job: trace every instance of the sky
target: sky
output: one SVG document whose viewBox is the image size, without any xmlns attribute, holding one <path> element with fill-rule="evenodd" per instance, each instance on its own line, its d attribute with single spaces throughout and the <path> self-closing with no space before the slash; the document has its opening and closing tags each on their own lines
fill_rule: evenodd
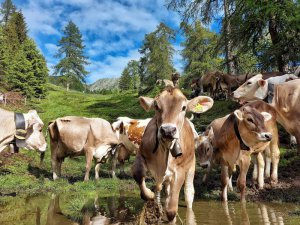
<svg viewBox="0 0 300 225">
<path fill-rule="evenodd" d="M 53 66 L 60 60 L 54 57 L 57 51 L 57 44 L 62 36 L 62 31 L 70 19 L 78 26 L 83 36 L 83 40 L 86 47 L 85 54 L 89 59 L 90 64 L 86 68 L 89 72 L 87 79 L 87 83 L 92 83 L 101 78 L 108 78 L 119 77 L 130 60 L 138 60 L 140 57 L 138 50 L 142 45 L 145 35 L 155 30 L 159 23 L 163 22 L 172 28 L 178 31 L 180 22 L 180 16 L 175 12 L 167 10 L 164 0 L 62 0 L 12 0 L 19 10 L 21 9 L 26 19 L 29 31 L 29 36 L 35 40 L 38 46 L 46 58 L 50 74 L 53 72 Z M 179 31 L 177 37 L 173 43 L 175 50 L 173 62 L 177 71 L 182 72 L 183 63 L 180 53 L 181 48 L 180 43 L 183 39 Z"/>
</svg>

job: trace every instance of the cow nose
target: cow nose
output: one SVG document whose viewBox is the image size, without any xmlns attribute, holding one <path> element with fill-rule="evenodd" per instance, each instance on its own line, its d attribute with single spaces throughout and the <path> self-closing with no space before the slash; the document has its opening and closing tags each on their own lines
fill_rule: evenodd
<svg viewBox="0 0 300 225">
<path fill-rule="evenodd" d="M 160 130 L 162 137 L 170 139 L 173 139 L 175 135 L 177 130 L 175 126 L 167 125 L 162 125 Z"/>
<path fill-rule="evenodd" d="M 270 141 L 272 138 L 272 134 L 270 133 L 265 133 L 264 136 L 266 139 L 266 140 Z"/>
</svg>

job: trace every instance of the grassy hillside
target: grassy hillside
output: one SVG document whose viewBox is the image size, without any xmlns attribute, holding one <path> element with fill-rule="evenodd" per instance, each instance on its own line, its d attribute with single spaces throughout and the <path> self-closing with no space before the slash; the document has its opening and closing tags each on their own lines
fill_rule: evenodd
<svg viewBox="0 0 300 225">
<path fill-rule="evenodd" d="M 98 80 L 94 83 L 90 85 L 89 86 L 89 90 L 93 92 L 97 91 L 106 90 L 119 89 L 119 78 L 103 78 Z"/>
</svg>

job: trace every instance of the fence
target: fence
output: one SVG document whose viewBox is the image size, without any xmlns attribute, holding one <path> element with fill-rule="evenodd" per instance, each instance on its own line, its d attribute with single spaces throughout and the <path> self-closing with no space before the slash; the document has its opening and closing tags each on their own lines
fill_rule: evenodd
<svg viewBox="0 0 300 225">
<path fill-rule="evenodd" d="M 21 93 L 17 92 L 8 92 L 6 93 L 0 93 L 0 104 L 9 105 L 19 106 L 20 105 L 26 105 L 27 101 L 27 99 L 25 95 L 24 97 Z"/>
</svg>

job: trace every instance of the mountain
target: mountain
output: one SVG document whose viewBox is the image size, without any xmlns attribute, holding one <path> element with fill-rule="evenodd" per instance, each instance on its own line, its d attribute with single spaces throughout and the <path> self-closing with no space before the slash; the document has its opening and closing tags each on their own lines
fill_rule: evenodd
<svg viewBox="0 0 300 225">
<path fill-rule="evenodd" d="M 92 91 L 110 90 L 115 89 L 119 89 L 119 78 L 103 78 L 98 80 L 94 83 L 90 85 L 89 86 L 89 90 Z"/>
</svg>

